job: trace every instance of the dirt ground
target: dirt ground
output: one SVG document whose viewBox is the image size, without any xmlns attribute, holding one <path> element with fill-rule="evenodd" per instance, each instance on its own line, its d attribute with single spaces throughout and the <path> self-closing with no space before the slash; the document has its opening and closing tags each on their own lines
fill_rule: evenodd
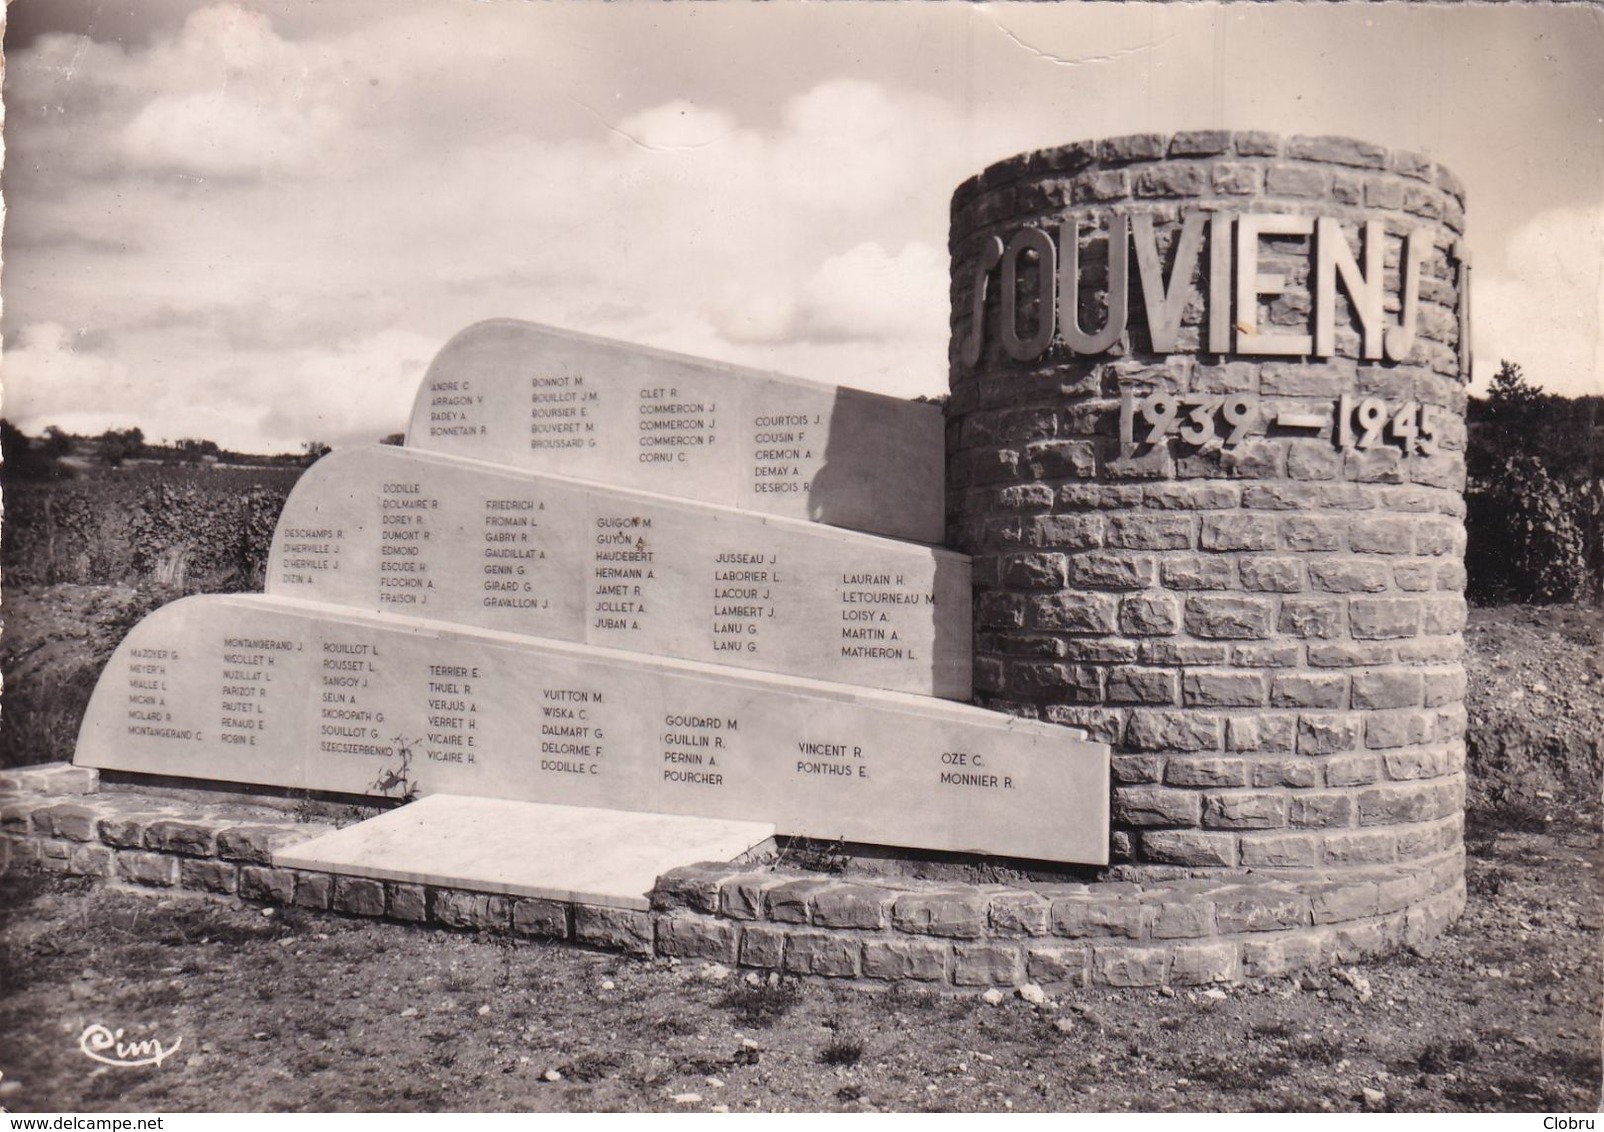
<svg viewBox="0 0 1604 1132">
<path fill-rule="evenodd" d="M 1073 990 L 1034 1004 L 1011 992 L 1001 996 L 762 979 L 709 965 L 638 961 L 566 947 L 290 910 L 271 913 L 222 899 L 128 892 L 61 878 L 0 876 L 0 1106 L 19 1111 L 624 1110 L 1398 1110 L 1594 1111 L 1600 1105 L 1601 907 L 1599 771 L 1604 740 L 1604 611 L 1581 607 L 1475 609 L 1467 629 L 1472 801 L 1467 830 L 1469 905 L 1460 923 L 1426 949 L 1365 966 L 1209 990 Z M 94 667 L 148 599 L 123 587 L 56 587 L 35 597 L 9 589 L 1 657 L 10 723 L 39 710 L 34 735 L 57 729 L 84 681 L 66 674 Z M 156 1066 L 99 1065 L 81 1049 L 91 1026 L 173 1050 Z"/>
</svg>

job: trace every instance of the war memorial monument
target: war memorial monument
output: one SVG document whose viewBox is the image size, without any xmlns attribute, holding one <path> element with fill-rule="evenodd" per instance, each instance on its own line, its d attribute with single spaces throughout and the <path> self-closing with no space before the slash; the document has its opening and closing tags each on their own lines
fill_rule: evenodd
<svg viewBox="0 0 1604 1132">
<path fill-rule="evenodd" d="M 943 408 L 727 366 L 507 319 L 470 326 L 443 348 L 419 386 L 405 446 L 339 450 L 305 473 L 280 516 L 264 594 L 185 597 L 133 629 L 101 676 L 67 780 L 83 793 L 34 814 L 40 854 L 77 871 L 365 914 L 487 928 L 802 974 L 957 983 L 1202 984 L 1347 961 L 1437 934 L 1464 906 L 1463 503 L 1469 261 L 1461 185 L 1428 158 L 1347 139 L 1210 131 L 1106 138 L 1017 156 L 960 185 L 952 199 L 950 402 Z M 142 812 L 124 796 L 95 793 L 93 773 L 405 802 L 364 823 L 319 835 Z M 773 837 L 838 841 L 876 866 L 830 876 L 764 863 Z M 1009 883 L 961 883 L 977 860 Z"/>
</svg>

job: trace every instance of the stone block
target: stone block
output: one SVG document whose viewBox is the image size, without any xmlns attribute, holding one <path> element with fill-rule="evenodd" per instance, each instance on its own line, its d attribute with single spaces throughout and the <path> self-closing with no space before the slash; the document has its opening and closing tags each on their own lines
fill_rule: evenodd
<svg viewBox="0 0 1604 1132">
<path fill-rule="evenodd" d="M 1120 632 L 1137 636 L 1167 635 L 1175 633 L 1180 628 L 1180 610 L 1175 598 L 1170 594 L 1151 594 L 1129 595 L 1119 600 L 1118 627 Z"/>
<path fill-rule="evenodd" d="M 1468 608 L 1465 599 L 1458 595 L 1427 598 L 1422 600 L 1422 631 L 1429 634 L 1446 634 L 1462 632 L 1468 621 Z"/>
<path fill-rule="evenodd" d="M 650 895 L 653 910 L 664 911 L 681 908 L 709 914 L 717 914 L 720 909 L 720 887 L 731 874 L 727 866 L 708 864 L 681 867 L 669 870 L 658 877 Z"/>
<path fill-rule="evenodd" d="M 959 986 L 1012 986 L 1023 982 L 1025 967 L 1023 948 L 1018 943 L 983 942 L 954 944 L 952 982 Z"/>
<path fill-rule="evenodd" d="M 872 979 L 936 982 L 946 981 L 949 961 L 953 945 L 932 941 L 868 937 L 862 943 L 862 975 Z"/>
<path fill-rule="evenodd" d="M 1388 642 L 1340 642 L 1310 643 L 1307 647 L 1307 658 L 1309 666 L 1320 668 L 1362 667 L 1390 664 L 1398 658 L 1395 646 Z"/>
<path fill-rule="evenodd" d="M 1184 620 L 1187 630 L 1196 636 L 1212 639 L 1264 639 L 1271 635 L 1275 611 L 1272 603 L 1266 599 L 1229 596 L 1193 596 L 1186 598 Z"/>
<path fill-rule="evenodd" d="M 1415 521 L 1404 517 L 1386 517 L 1382 518 L 1357 518 L 1351 521 L 1349 532 L 1349 547 L 1355 553 L 1367 554 L 1400 555 L 1413 553 Z"/>
<path fill-rule="evenodd" d="M 1097 142 L 1097 159 L 1107 163 L 1120 163 L 1147 160 L 1156 160 L 1164 156 L 1168 139 L 1165 134 L 1147 133 L 1104 139 Z"/>
<path fill-rule="evenodd" d="M 1333 832 L 1326 834 L 1324 845 L 1324 861 L 1331 866 L 1358 866 L 1389 863 L 1396 859 L 1396 834 L 1385 829 Z"/>
<path fill-rule="evenodd" d="M 1091 949 L 1085 945 L 1033 943 L 1025 947 L 1026 976 L 1030 981 L 1046 985 L 1087 986 Z"/>
<path fill-rule="evenodd" d="M 1271 833 L 1265 834 L 1244 835 L 1240 840 L 1241 865 L 1250 868 L 1310 868 L 1320 864 L 1321 840 L 1314 834 L 1298 834 Z"/>
<path fill-rule="evenodd" d="M 1074 550 L 1098 548 L 1105 545 L 1105 532 L 1104 517 L 1100 514 L 1054 514 L 1037 516 L 1031 519 L 1029 528 L 1033 543 L 1038 546 Z"/>
<path fill-rule="evenodd" d="M 742 929 L 740 941 L 740 965 L 772 970 L 779 970 L 782 965 L 787 933 L 783 929 L 760 924 L 751 924 Z"/>
<path fill-rule="evenodd" d="M 1336 757 L 1327 760 L 1325 764 L 1325 777 L 1328 785 L 1335 787 L 1345 787 L 1373 783 L 1381 777 L 1381 762 L 1374 754 L 1355 754 Z"/>
<path fill-rule="evenodd" d="M 1027 444 L 1022 457 L 1032 478 L 1040 480 L 1053 480 L 1073 477 L 1086 478 L 1095 474 L 1096 456 L 1094 442 L 1084 440 L 1051 440 Z"/>
<path fill-rule="evenodd" d="M 1302 754 L 1322 755 L 1356 750 L 1360 745 L 1362 726 L 1362 716 L 1332 713 L 1328 714 L 1304 714 L 1299 717 L 1297 749 Z"/>
<path fill-rule="evenodd" d="M 294 892 L 294 875 L 292 871 L 264 866 L 242 865 L 239 870 L 238 895 L 245 899 L 286 905 L 292 903 Z"/>
<path fill-rule="evenodd" d="M 1117 590 L 1133 590 L 1146 588 L 1152 585 L 1154 573 L 1154 560 L 1151 555 L 1094 551 L 1072 556 L 1068 563 L 1068 582 L 1075 587 L 1083 588 Z"/>
<path fill-rule="evenodd" d="M 1111 946 L 1094 947 L 1091 970 L 1092 981 L 1099 985 L 1118 987 L 1139 987 L 1160 986 L 1166 984 L 1171 948 L 1165 947 Z"/>
<path fill-rule="evenodd" d="M 1312 931 L 1262 939 L 1246 939 L 1241 944 L 1241 973 L 1247 978 L 1266 978 L 1294 974 L 1315 968 L 1322 960 L 1322 936 Z"/>
<path fill-rule="evenodd" d="M 104 843 L 117 848 L 142 848 L 145 843 L 145 829 L 151 823 L 159 818 L 153 814 L 117 814 L 102 817 L 98 824 L 99 837 Z"/>
<path fill-rule="evenodd" d="M 1314 787 L 1320 776 L 1314 763 L 1306 759 L 1256 759 L 1252 764 L 1251 785 L 1259 787 L 1282 786 L 1298 788 Z"/>
<path fill-rule="evenodd" d="M 1344 708 L 1348 706 L 1349 676 L 1341 673 L 1295 672 L 1275 675 L 1271 683 L 1270 704 L 1276 707 Z"/>
<path fill-rule="evenodd" d="M 1246 885 L 1213 897 L 1219 931 L 1223 934 L 1285 930 L 1310 924 L 1310 899 L 1297 892 L 1278 889 L 1267 885 Z"/>
<path fill-rule="evenodd" d="M 816 890 L 812 897 L 813 923 L 822 927 L 882 930 L 886 925 L 890 906 L 896 895 L 894 891 L 873 886 L 840 881 L 835 881 Z"/>
<path fill-rule="evenodd" d="M 1437 810 L 1437 797 L 1432 782 L 1418 782 L 1386 785 L 1363 791 L 1359 797 L 1358 809 L 1360 826 L 1389 825 L 1423 821 L 1439 816 Z"/>
<path fill-rule="evenodd" d="M 178 880 L 177 858 L 163 854 L 127 850 L 118 853 L 116 861 L 116 875 L 133 883 L 151 886 L 172 887 Z"/>
<path fill-rule="evenodd" d="M 1350 138 L 1322 136 L 1318 137 L 1296 136 L 1287 141 L 1286 156 L 1300 159 L 1372 169 L 1385 169 L 1388 159 L 1388 151 L 1380 146 Z"/>
<path fill-rule="evenodd" d="M 366 916 L 383 916 L 386 908 L 384 885 L 382 881 L 358 877 L 334 876 L 330 907 L 335 911 Z"/>
<path fill-rule="evenodd" d="M 207 857 L 215 855 L 216 845 L 216 829 L 208 824 L 168 819 L 154 821 L 144 830 L 144 843 L 146 848 L 159 851 L 194 857 Z"/>
<path fill-rule="evenodd" d="M 1359 559 L 1335 559 L 1311 563 L 1309 567 L 1310 584 L 1313 589 L 1333 593 L 1372 593 L 1385 591 L 1391 585 L 1391 567 L 1387 562 Z"/>
<path fill-rule="evenodd" d="M 1343 548 L 1343 535 L 1338 524 L 1320 516 L 1280 516 L 1279 527 L 1280 537 L 1287 550 L 1304 553 L 1337 551 Z"/>
<path fill-rule="evenodd" d="M 1182 704 L 1191 707 L 1223 707 L 1262 706 L 1267 700 L 1266 678 L 1262 673 L 1201 669 L 1184 672 L 1182 679 Z"/>
<path fill-rule="evenodd" d="M 1176 711 L 1136 710 L 1131 713 L 1127 728 L 1126 745 L 1137 751 L 1185 751 L 1190 752 L 1219 750 L 1221 746 L 1221 717 L 1211 713 Z"/>
<path fill-rule="evenodd" d="M 514 932 L 522 935 L 554 939 L 568 939 L 572 933 L 570 922 L 571 905 L 563 901 L 534 898 L 514 898 L 511 908 L 511 927 Z"/>
<path fill-rule="evenodd" d="M 1184 556 L 1166 557 L 1160 560 L 1161 581 L 1166 588 L 1177 590 L 1223 590 L 1231 587 L 1233 579 L 1232 563 L 1228 559 L 1216 557 Z"/>
<path fill-rule="evenodd" d="M 1158 901 L 1153 906 L 1151 933 L 1153 939 L 1194 939 L 1215 934 L 1214 909 L 1209 901 L 1197 899 Z"/>
<path fill-rule="evenodd" d="M 1117 599 L 1113 595 L 1096 593 L 1058 593 L 1031 597 L 1030 601 L 1031 621 L 1036 628 L 1070 632 L 1091 633 L 1113 632 L 1116 628 Z"/>
<path fill-rule="evenodd" d="M 295 870 L 294 903 L 299 906 L 317 909 L 329 909 L 333 894 L 333 877 L 328 874 L 299 870 Z"/>
<path fill-rule="evenodd" d="M 1288 797 L 1284 793 L 1245 791 L 1233 791 L 1205 794 L 1202 815 L 1202 826 L 1211 829 L 1272 829 L 1287 825 Z"/>
<path fill-rule="evenodd" d="M 1278 622 L 1279 631 L 1303 638 L 1332 638 L 1342 635 L 1345 609 L 1342 601 L 1335 599 L 1315 599 L 1287 598 L 1282 602 Z"/>
<path fill-rule="evenodd" d="M 390 918 L 402 921 L 423 923 L 427 920 L 427 894 L 425 885 L 399 882 L 390 882 L 385 884 L 387 914 Z"/>
<path fill-rule="evenodd" d="M 51 763 L 25 769 L 32 789 L 47 795 L 90 795 L 98 793 L 99 788 L 98 771 L 93 768 L 76 766 L 66 763 Z"/>
<path fill-rule="evenodd" d="M 892 907 L 892 922 L 896 930 L 906 933 L 964 939 L 976 939 L 984 936 L 987 922 L 988 894 L 973 890 L 943 891 L 905 893 L 896 897 Z"/>
<path fill-rule="evenodd" d="M 1290 479 L 1309 481 L 1330 481 L 1340 477 L 1343 469 L 1343 457 L 1341 451 L 1331 448 L 1327 442 L 1311 441 L 1306 443 L 1291 443 L 1287 453 L 1287 474 Z"/>
<path fill-rule="evenodd" d="M 1163 780 L 1167 785 L 1189 787 L 1227 787 L 1247 785 L 1247 762 L 1238 758 L 1203 758 L 1178 756 L 1168 759 L 1164 767 Z M 1228 721 L 1228 727 L 1237 721 L 1233 718 Z"/>
<path fill-rule="evenodd" d="M 767 890 L 767 901 L 769 918 L 777 922 L 805 924 L 810 922 L 812 898 L 818 892 L 830 886 L 834 882 L 822 877 L 804 877 L 787 880 Z"/>
<path fill-rule="evenodd" d="M 184 858 L 179 860 L 178 884 L 186 889 L 224 893 L 233 893 L 237 891 L 239 866 L 231 862 L 206 859 Z"/>
<path fill-rule="evenodd" d="M 1212 172 L 1212 182 L 1214 191 L 1223 195 L 1253 196 L 1263 191 L 1263 167 L 1244 163 L 1221 163 L 1214 166 Z"/>
<path fill-rule="evenodd" d="M 1297 593 L 1305 588 L 1305 565 L 1297 559 L 1274 557 L 1246 557 L 1239 562 L 1238 569 L 1242 588 L 1248 591 L 1282 593 Z"/>
<path fill-rule="evenodd" d="M 1206 482 L 1170 482 L 1144 485 L 1142 498 L 1146 508 L 1158 510 L 1216 510 L 1237 508 L 1240 502 L 1240 488 L 1233 484 Z"/>
<path fill-rule="evenodd" d="M 861 944 L 858 938 L 834 933 L 799 929 L 788 932 L 783 959 L 784 969 L 794 974 L 844 978 L 852 978 L 858 976 Z"/>
<path fill-rule="evenodd" d="M 69 860 L 69 872 L 74 875 L 106 878 L 115 875 L 115 851 L 103 845 L 84 843 L 73 846 Z M 5 861 L 0 859 L 0 872 L 5 872 Z M 4 849 L 0 847 L 0 857 L 3 858 Z"/>
<path fill-rule="evenodd" d="M 1008 555 L 1003 560 L 1003 583 L 1014 588 L 1033 590 L 1049 590 L 1060 589 L 1065 585 L 1067 574 L 1067 560 L 1064 554 L 1053 552 L 1028 552 Z"/>
<path fill-rule="evenodd" d="M 307 828 L 293 829 L 280 826 L 258 825 L 229 826 L 219 830 L 216 837 L 217 855 L 227 860 L 262 865 L 270 865 L 275 851 L 308 838 Z"/>
<path fill-rule="evenodd" d="M 1114 788 L 1111 815 L 1117 823 L 1132 826 L 1197 826 L 1201 811 L 1201 797 L 1194 791 L 1148 786 L 1121 787 Z"/>
<path fill-rule="evenodd" d="M 730 922 L 681 912 L 657 916 L 656 921 L 656 950 L 661 955 L 683 959 L 699 959 L 730 965 L 736 964 L 739 958 L 740 927 Z"/>
<path fill-rule="evenodd" d="M 1156 198 L 1197 197 L 1208 191 L 1211 182 L 1210 167 L 1204 164 L 1167 164 L 1141 170 L 1136 177 L 1134 185 L 1135 196 L 1139 198 Z"/>
<path fill-rule="evenodd" d="M 1353 824 L 1354 800 L 1349 791 L 1302 791 L 1292 796 L 1288 818 L 1290 825 L 1301 828 L 1318 828 L 1345 827 Z"/>
<path fill-rule="evenodd" d="M 1349 620 L 1350 632 L 1355 639 L 1370 640 L 1412 637 L 1420 632 L 1422 605 L 1421 599 L 1407 598 L 1356 598 L 1349 601 Z"/>
<path fill-rule="evenodd" d="M 35 841 L 38 855 L 36 861 L 37 867 L 44 871 L 66 873 L 70 871 L 72 853 L 76 843 L 56 840 L 39 839 Z"/>
<path fill-rule="evenodd" d="M 1111 777 L 1115 783 L 1125 785 L 1134 784 L 1155 783 L 1159 781 L 1164 767 L 1164 759 L 1153 755 L 1114 755 L 1111 759 Z"/>
<path fill-rule="evenodd" d="M 1188 549 L 1192 547 L 1194 522 L 1188 514 L 1174 514 L 1133 513 L 1106 516 L 1105 544 L 1111 548 L 1165 550 Z"/>
<path fill-rule="evenodd" d="M 573 909 L 573 942 L 636 955 L 650 955 L 653 950 L 653 924 L 650 912 L 582 904 L 574 904 Z"/>
<path fill-rule="evenodd" d="M 99 814 L 95 807 L 76 803 L 58 803 L 33 809 L 31 817 L 34 829 L 45 836 L 81 842 L 96 840 Z"/>
<path fill-rule="evenodd" d="M 1141 641 L 1136 658 L 1143 663 L 1151 665 L 1223 665 L 1229 660 L 1229 646 L 1225 644 L 1168 639 Z"/>
<path fill-rule="evenodd" d="M 1123 666 L 1107 670 L 1104 700 L 1109 703 L 1124 704 L 1168 705 L 1176 702 L 1176 674 L 1173 670 Z"/>
<path fill-rule="evenodd" d="M 1224 514 L 1220 515 L 1205 515 L 1202 519 L 1198 544 L 1202 549 L 1218 551 L 1261 551 L 1278 549 L 1279 541 L 1279 522 L 1277 516 L 1249 514 Z"/>
<path fill-rule="evenodd" d="M 1170 949 L 1169 983 L 1181 986 L 1190 986 L 1233 982 L 1238 976 L 1238 945 L 1233 942 L 1222 941 L 1209 943 L 1195 942 L 1174 944 Z"/>
<path fill-rule="evenodd" d="M 1049 931 L 1051 922 L 1051 901 L 1038 893 L 1023 891 L 1002 892 L 991 897 L 988 907 L 991 933 L 995 935 L 1008 937 L 1045 935 Z"/>
<path fill-rule="evenodd" d="M 794 878 L 767 873 L 754 873 L 731 876 L 723 881 L 720 890 L 720 911 L 726 917 L 742 920 L 760 920 L 767 916 L 766 893 Z"/>
<path fill-rule="evenodd" d="M 1332 178 L 1331 172 L 1315 167 L 1278 165 L 1267 169 L 1265 191 L 1267 196 L 1303 198 L 1324 198 L 1330 194 Z"/>
<path fill-rule="evenodd" d="M 1368 710 L 1420 706 L 1423 695 L 1423 676 L 1417 671 L 1393 668 L 1357 673 L 1352 678 L 1352 705 L 1355 709 Z"/>
<path fill-rule="evenodd" d="M 1303 657 L 1303 646 L 1295 642 L 1235 644 L 1231 650 L 1231 663 L 1240 668 L 1287 668 L 1301 665 Z"/>
<path fill-rule="evenodd" d="M 1180 865 L 1190 867 L 1229 867 L 1237 864 L 1237 842 L 1234 834 L 1219 832 L 1198 832 L 1183 830 L 1143 831 L 1140 841 L 1141 851 L 1144 857 L 1156 863 Z"/>
<path fill-rule="evenodd" d="M 1070 938 L 1118 938 L 1139 939 L 1143 937 L 1144 907 L 1134 899 L 1117 897 L 1073 896 L 1056 897 L 1051 903 L 1051 921 L 1054 934 Z"/>
</svg>

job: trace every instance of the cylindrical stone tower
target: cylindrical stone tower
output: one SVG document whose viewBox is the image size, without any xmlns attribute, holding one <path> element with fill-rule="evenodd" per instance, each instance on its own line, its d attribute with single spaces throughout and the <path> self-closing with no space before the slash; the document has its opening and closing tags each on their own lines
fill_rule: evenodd
<svg viewBox="0 0 1604 1132">
<path fill-rule="evenodd" d="M 950 545 L 974 556 L 976 696 L 986 705 L 1084 728 L 1113 745 L 1111 879 L 1134 901 L 1173 912 L 1135 927 L 1143 941 L 1213 938 L 1251 975 L 1370 952 L 1437 932 L 1463 907 L 1463 503 L 1468 286 L 1462 186 L 1428 158 L 1347 139 L 1208 131 L 1083 142 L 1004 160 L 959 187 L 953 198 L 948 496 Z M 1266 883 L 1264 899 L 1222 906 L 1199 877 Z"/>
</svg>

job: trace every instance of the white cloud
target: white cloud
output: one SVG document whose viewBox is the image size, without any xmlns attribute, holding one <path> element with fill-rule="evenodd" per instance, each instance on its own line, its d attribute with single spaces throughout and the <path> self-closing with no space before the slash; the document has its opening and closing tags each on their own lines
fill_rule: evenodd
<svg viewBox="0 0 1604 1132">
<path fill-rule="evenodd" d="M 68 431 L 100 433 L 111 427 L 125 428 L 141 422 L 133 406 L 138 397 L 127 365 L 114 357 L 75 348 L 75 334 L 61 323 L 43 322 L 23 326 L 4 353 L 5 380 L 3 414 L 25 431 L 36 434 L 52 423 Z"/>
<path fill-rule="evenodd" d="M 394 431 L 427 357 L 456 330 L 485 317 L 518 317 L 764 368 L 900 393 L 938 392 L 946 383 L 946 224 L 951 189 L 990 161 L 1022 150 L 1113 133 L 1298 117 L 1296 129 L 1349 131 L 1353 100 L 1306 98 L 1320 88 L 1305 59 L 1286 82 L 1234 64 L 1282 41 L 1257 26 L 1295 22 L 1282 15 L 1182 5 L 1134 14 L 1123 8 L 772 5 L 734 8 L 432 3 L 370 7 L 257 0 L 200 8 L 179 28 L 127 49 L 51 35 L 8 57 L 6 330 L 55 324 L 110 335 L 116 354 L 97 356 L 34 328 L 6 364 L 12 403 L 61 414 L 92 402 L 110 423 L 184 421 L 182 436 L 216 427 L 219 443 L 284 447 Z M 1479 265 L 1476 314 L 1484 369 L 1505 352 L 1550 385 L 1567 374 L 1598 381 L 1597 211 L 1534 221 L 1503 261 Z M 1370 112 L 1383 140 L 1436 128 Z M 1354 40 L 1362 50 L 1405 51 L 1377 31 Z M 1409 74 L 1406 91 L 1369 100 L 1407 105 L 1425 80 Z"/>
<path fill-rule="evenodd" d="M 311 438 L 332 444 L 370 443 L 389 433 L 404 431 L 422 375 L 441 344 L 435 338 L 393 328 L 331 349 L 307 354 L 291 373 L 277 383 L 260 427 L 275 438 L 278 447 L 292 448 Z"/>
<path fill-rule="evenodd" d="M 1604 207 L 1558 209 L 1540 213 L 1515 232 L 1501 256 L 1473 270 L 1473 318 L 1476 375 L 1475 390 L 1483 393 L 1502 359 L 1519 363 L 1528 379 L 1551 392 L 1575 395 L 1604 393 L 1604 273 L 1598 253 L 1604 246 Z"/>
</svg>

